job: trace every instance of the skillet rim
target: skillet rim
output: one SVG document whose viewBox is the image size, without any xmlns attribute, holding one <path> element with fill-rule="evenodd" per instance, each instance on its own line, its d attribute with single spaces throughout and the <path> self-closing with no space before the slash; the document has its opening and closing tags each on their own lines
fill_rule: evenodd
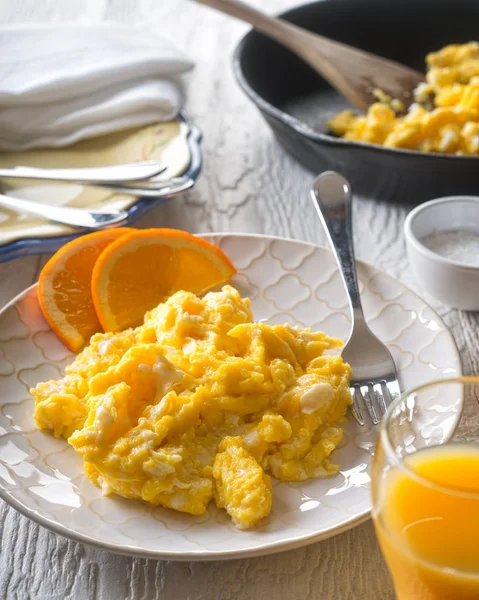
<svg viewBox="0 0 479 600">
<path fill-rule="evenodd" d="M 462 161 L 473 162 L 479 160 L 479 155 L 461 155 L 397 148 L 393 148 L 357 141 L 347 140 L 317 131 L 302 121 L 286 112 L 279 109 L 266 100 L 250 85 L 242 68 L 241 61 L 245 48 L 255 35 L 268 37 L 252 28 L 238 42 L 232 54 L 232 65 L 235 78 L 241 89 L 258 108 L 269 116 L 282 123 L 298 134 L 321 146 L 330 146 L 338 148 L 344 147 L 359 151 L 365 154 L 376 154 L 396 156 L 403 160 L 410 158 L 431 161 L 440 159 L 442 161 Z M 312 6 L 322 4 L 325 0 L 313 0 L 296 6 L 283 12 L 273 15 L 289 21 L 288 17 L 295 15 Z"/>
</svg>

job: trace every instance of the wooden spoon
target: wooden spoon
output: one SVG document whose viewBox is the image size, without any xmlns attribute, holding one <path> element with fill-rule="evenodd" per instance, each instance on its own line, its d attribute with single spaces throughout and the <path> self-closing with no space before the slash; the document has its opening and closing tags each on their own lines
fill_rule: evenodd
<svg viewBox="0 0 479 600">
<path fill-rule="evenodd" d="M 377 100 L 373 91 L 379 89 L 391 97 L 401 100 L 407 108 L 413 101 L 413 89 L 424 80 L 424 75 L 403 65 L 313 33 L 278 18 L 270 17 L 238 0 L 196 0 L 197 2 L 211 7 L 251 24 L 258 30 L 284 45 L 303 59 L 335 88 L 353 105 L 364 111 Z"/>
</svg>

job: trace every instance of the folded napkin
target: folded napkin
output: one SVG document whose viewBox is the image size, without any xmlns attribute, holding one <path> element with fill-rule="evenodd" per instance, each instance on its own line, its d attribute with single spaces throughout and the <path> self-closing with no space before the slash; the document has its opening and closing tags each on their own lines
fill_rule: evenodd
<svg viewBox="0 0 479 600">
<path fill-rule="evenodd" d="M 191 69 L 194 64 L 170 43 L 148 30 L 115 24 L 55 24 L 25 25 L 0 26 L 0 149 L 19 150 L 43 146 L 56 147 L 66 145 L 82 139 L 154 122 L 170 120 L 176 116 L 182 105 L 183 95 L 179 75 Z"/>
</svg>

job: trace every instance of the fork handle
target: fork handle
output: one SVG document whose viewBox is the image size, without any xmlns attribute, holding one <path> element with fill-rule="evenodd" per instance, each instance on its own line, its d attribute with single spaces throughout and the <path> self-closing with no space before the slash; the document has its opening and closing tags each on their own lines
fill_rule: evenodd
<svg viewBox="0 0 479 600">
<path fill-rule="evenodd" d="M 326 171 L 318 176 L 313 183 L 311 190 L 311 194 L 315 207 L 326 232 L 333 251 L 340 267 L 342 278 L 346 288 L 354 317 L 364 318 L 362 308 L 358 283 L 354 250 L 352 227 L 352 197 L 350 184 L 343 176 L 333 171 Z"/>
<path fill-rule="evenodd" d="M 59 223 L 75 227 L 79 227 L 89 229 L 95 229 L 113 226 L 126 221 L 127 215 L 126 211 L 116 211 L 106 212 L 90 211 L 83 209 L 65 206 L 57 206 L 39 203 L 32 200 L 23 199 L 0 194 L 0 207 L 6 208 L 18 212 L 23 212 L 34 215 Z"/>
<path fill-rule="evenodd" d="M 158 175 L 166 170 L 166 166 L 156 161 L 140 161 L 140 162 L 98 167 L 60 168 L 42 168 L 26 166 L 20 166 L 0 168 L 0 177 L 19 178 L 24 178 L 40 180 L 46 180 L 76 182 L 115 184 L 128 183 L 134 181 L 142 181 Z"/>
</svg>

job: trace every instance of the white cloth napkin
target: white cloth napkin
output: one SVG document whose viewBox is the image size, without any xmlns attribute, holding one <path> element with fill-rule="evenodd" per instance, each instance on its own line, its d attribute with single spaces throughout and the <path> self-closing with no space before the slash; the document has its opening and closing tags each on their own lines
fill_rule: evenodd
<svg viewBox="0 0 479 600">
<path fill-rule="evenodd" d="M 86 138 L 131 127 L 175 118 L 182 105 L 183 95 L 179 75 L 191 69 L 193 65 L 189 58 L 165 40 L 148 30 L 115 24 L 25 24 L 0 27 L 0 149 L 19 150 L 37 147 L 59 147 Z"/>
</svg>

